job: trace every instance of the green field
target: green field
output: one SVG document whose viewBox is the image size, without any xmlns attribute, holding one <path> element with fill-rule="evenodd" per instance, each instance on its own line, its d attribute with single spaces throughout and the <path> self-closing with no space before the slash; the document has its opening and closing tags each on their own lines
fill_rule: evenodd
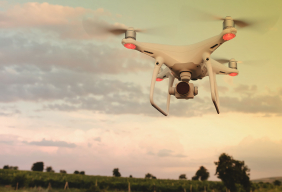
<svg viewBox="0 0 282 192">
<path fill-rule="evenodd" d="M 27 191 L 27 192 L 36 191 L 50 191 L 54 192 L 65 191 L 64 188 L 67 181 L 69 187 L 68 191 L 75 192 L 108 191 L 106 192 L 119 191 L 129 191 L 129 185 L 130 187 L 130 191 L 135 192 L 155 192 L 190 192 L 191 189 L 194 192 L 226 192 L 226 188 L 222 182 L 208 181 L 175 180 L 151 179 L 132 178 L 120 177 L 92 176 L 87 175 L 52 173 L 47 172 L 25 171 L 11 170 L 5 169 L 0 169 L 0 184 L 1 186 L 0 191 L 14 191 L 17 185 L 20 192 Z M 258 191 L 262 192 L 267 191 L 271 191 L 275 192 L 282 191 L 282 187 L 277 188 L 273 185 L 269 183 L 252 183 L 252 191 Z M 243 192 L 244 191 L 242 187 L 238 185 L 238 189 Z"/>
</svg>

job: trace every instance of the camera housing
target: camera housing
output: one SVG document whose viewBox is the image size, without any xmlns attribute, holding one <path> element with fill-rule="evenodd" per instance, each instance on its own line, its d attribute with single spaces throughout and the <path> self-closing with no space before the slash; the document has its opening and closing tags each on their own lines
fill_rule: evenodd
<svg viewBox="0 0 282 192">
<path fill-rule="evenodd" d="M 169 93 L 170 95 L 174 95 L 177 99 L 193 99 L 198 93 L 198 87 L 193 84 L 194 83 L 189 83 L 182 81 L 183 82 L 179 82 L 175 87 L 170 87 L 169 89 Z"/>
</svg>

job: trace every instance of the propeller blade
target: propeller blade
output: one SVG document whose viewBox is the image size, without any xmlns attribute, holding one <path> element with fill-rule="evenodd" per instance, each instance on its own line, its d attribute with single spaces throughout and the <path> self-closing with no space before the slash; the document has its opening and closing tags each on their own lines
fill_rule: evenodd
<svg viewBox="0 0 282 192">
<path fill-rule="evenodd" d="M 266 63 L 270 61 L 266 59 L 258 59 L 256 60 L 252 60 L 236 61 L 236 62 L 241 64 L 243 63 L 245 65 L 257 65 L 262 63 Z M 225 64 L 225 63 L 229 63 L 230 59 L 222 58 L 215 58 L 213 59 L 220 63 Z"/>
<path fill-rule="evenodd" d="M 194 8 L 188 7 L 183 7 L 181 8 L 180 19 L 182 20 L 187 21 L 212 21 L 219 20 L 223 20 L 225 19 L 217 15 Z"/>
<path fill-rule="evenodd" d="M 215 58 L 213 59 L 222 64 L 227 63 L 231 60 L 230 59 L 222 58 Z"/>
<path fill-rule="evenodd" d="M 83 27 L 88 35 L 93 36 L 99 36 L 114 35 L 120 35 L 124 33 L 128 29 L 126 28 L 129 28 L 122 24 L 116 24 L 112 25 L 108 23 L 105 21 L 94 19 L 83 19 L 82 23 Z"/>
<path fill-rule="evenodd" d="M 249 22 L 246 20 L 233 19 L 234 22 L 237 27 L 242 28 L 250 26 L 255 23 L 249 21 Z"/>
<path fill-rule="evenodd" d="M 272 13 L 272 15 L 265 16 L 261 17 L 251 18 L 245 19 L 247 18 L 237 18 L 233 19 L 233 20 L 235 24 L 238 28 L 248 28 L 259 32 L 264 33 L 271 29 L 278 21 L 280 17 L 280 13 Z M 180 19 L 184 21 L 213 21 L 220 20 L 224 21 L 225 17 L 221 17 L 217 15 L 201 10 L 195 8 L 187 7 L 182 7 L 180 15 Z"/>
</svg>

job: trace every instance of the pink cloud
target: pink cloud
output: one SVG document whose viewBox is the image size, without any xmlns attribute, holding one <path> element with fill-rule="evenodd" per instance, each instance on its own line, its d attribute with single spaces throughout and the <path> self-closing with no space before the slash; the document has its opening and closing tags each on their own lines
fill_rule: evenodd
<svg viewBox="0 0 282 192">
<path fill-rule="evenodd" d="M 58 5 L 54 5 L 47 3 L 30 2 L 25 4 L 17 4 L 11 7 L 4 11 L 0 11 L 0 27 L 3 29 L 30 29 L 34 28 L 43 30 L 45 32 L 54 32 L 58 34 L 61 38 L 65 38 L 84 39 L 90 38 L 86 33 L 82 25 L 83 18 L 90 18 L 98 23 L 101 22 L 100 17 L 109 17 L 116 18 L 116 16 L 113 16 L 102 8 L 95 10 L 88 9 L 81 7 L 77 7 L 75 8 L 66 6 Z M 100 34 L 99 37 L 97 38 L 102 38 Z M 97 36 L 93 35 L 92 38 Z"/>
</svg>

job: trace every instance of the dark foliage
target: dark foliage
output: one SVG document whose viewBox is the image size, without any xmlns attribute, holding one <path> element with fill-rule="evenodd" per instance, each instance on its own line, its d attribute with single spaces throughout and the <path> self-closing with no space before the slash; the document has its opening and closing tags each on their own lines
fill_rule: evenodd
<svg viewBox="0 0 282 192">
<path fill-rule="evenodd" d="M 24 184 L 28 184 L 26 182 L 26 176 L 24 175 L 18 175 L 16 176 L 12 179 L 12 183 L 11 183 L 14 188 L 16 188 L 17 184 L 18 184 L 18 188 L 22 188 L 26 185 Z"/>
<path fill-rule="evenodd" d="M 181 174 L 179 177 L 179 179 L 187 179 L 186 176 L 186 174 Z"/>
<path fill-rule="evenodd" d="M 129 177 L 129 178 L 133 178 L 131 174 Z"/>
<path fill-rule="evenodd" d="M 75 174 L 79 174 L 79 171 L 75 170 L 74 173 Z"/>
<path fill-rule="evenodd" d="M 195 175 L 202 181 L 204 181 L 208 179 L 209 175 L 209 173 L 205 167 L 201 166 L 198 171 L 197 171 Z"/>
<path fill-rule="evenodd" d="M 276 179 L 273 183 L 274 185 L 279 186 L 281 185 L 281 181 L 277 180 Z"/>
<path fill-rule="evenodd" d="M 14 166 L 5 165 L 4 164 L 3 169 L 18 170 L 18 166 Z"/>
<path fill-rule="evenodd" d="M 34 163 L 31 169 L 33 171 L 41 171 L 41 173 L 44 169 L 44 163 L 42 162 L 37 162 L 35 163 Z"/>
<path fill-rule="evenodd" d="M 78 174 L 85 175 L 85 171 L 82 171 Z"/>
<path fill-rule="evenodd" d="M 231 192 L 236 191 L 237 191 L 237 187 L 236 184 L 241 184 L 245 190 L 246 192 L 250 191 L 251 187 L 251 183 L 249 179 L 249 175 L 250 169 L 245 165 L 244 161 L 238 161 L 233 159 L 233 157 L 224 153 L 220 155 L 219 160 L 219 161 L 214 163 L 217 165 L 216 172 L 217 177 L 222 180 L 224 184 Z"/>
<path fill-rule="evenodd" d="M 9 169 L 9 165 L 5 165 L 4 164 L 3 169 Z"/>
<path fill-rule="evenodd" d="M 152 174 L 148 173 L 145 175 L 145 179 L 151 179 L 152 178 Z"/>
<path fill-rule="evenodd" d="M 46 172 L 55 172 L 52 168 L 51 166 L 50 166 L 46 168 Z"/>
<path fill-rule="evenodd" d="M 60 170 L 60 173 L 66 174 L 67 172 L 64 170 Z"/>
<path fill-rule="evenodd" d="M 118 168 L 115 168 L 113 171 L 113 176 L 117 177 L 121 177 L 121 175 Z"/>
<path fill-rule="evenodd" d="M 192 177 L 192 180 L 199 180 L 199 177 L 196 175 Z"/>
</svg>

